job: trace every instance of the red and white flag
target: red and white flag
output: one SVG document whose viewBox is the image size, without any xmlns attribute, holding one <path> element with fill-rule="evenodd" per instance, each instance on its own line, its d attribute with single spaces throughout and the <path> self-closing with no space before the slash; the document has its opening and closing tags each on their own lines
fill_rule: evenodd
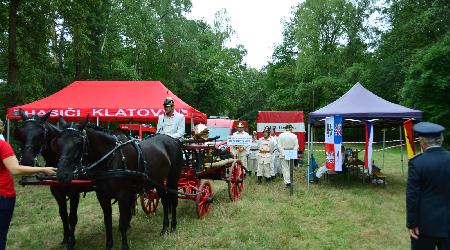
<svg viewBox="0 0 450 250">
<path fill-rule="evenodd" d="M 326 163 L 326 167 L 331 170 L 338 171 L 342 171 L 342 166 L 343 162 L 341 149 L 342 143 L 342 116 L 334 116 L 330 117 L 326 117 L 325 122 L 325 143 Z"/>
</svg>

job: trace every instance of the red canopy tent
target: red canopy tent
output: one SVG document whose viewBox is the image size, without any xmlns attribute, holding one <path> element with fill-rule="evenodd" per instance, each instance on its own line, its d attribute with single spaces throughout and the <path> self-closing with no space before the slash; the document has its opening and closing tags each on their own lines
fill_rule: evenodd
<svg viewBox="0 0 450 250">
<path fill-rule="evenodd" d="M 163 106 L 164 99 L 169 96 L 173 98 L 175 105 L 175 109 L 186 117 L 186 122 L 203 123 L 207 123 L 207 115 L 190 106 L 174 94 L 159 81 L 76 81 L 59 91 L 47 97 L 37 101 L 19 106 L 8 108 L 7 113 L 7 118 L 13 120 L 21 119 L 18 112 L 21 107 L 28 116 L 36 114 L 42 115 L 51 110 L 53 110 L 49 119 L 55 121 L 62 115 L 66 121 L 79 121 L 84 119 L 89 115 L 90 119 L 102 122 L 114 121 L 112 122 L 123 121 L 156 122 L 159 115 L 164 113 Z"/>
</svg>

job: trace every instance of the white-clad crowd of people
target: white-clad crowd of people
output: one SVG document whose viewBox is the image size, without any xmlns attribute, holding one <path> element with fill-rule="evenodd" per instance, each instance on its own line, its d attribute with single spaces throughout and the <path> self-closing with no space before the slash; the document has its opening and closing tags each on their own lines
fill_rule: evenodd
<svg viewBox="0 0 450 250">
<path fill-rule="evenodd" d="M 255 131 L 252 135 L 252 144 L 248 146 L 232 146 L 231 151 L 235 158 L 241 161 L 243 165 L 247 170 L 249 175 L 256 174 L 258 183 L 262 183 L 263 179 L 263 176 L 267 183 L 271 181 L 278 175 L 282 175 L 287 188 L 291 185 L 289 166 L 289 161 L 285 160 L 285 156 L 284 152 L 287 150 L 293 150 L 298 151 L 299 146 L 298 143 L 297 136 L 292 133 L 292 125 L 287 125 L 284 132 L 277 136 L 274 128 L 266 127 L 263 132 L 264 136 L 258 139 Z M 242 123 L 238 123 L 237 130 L 233 135 L 238 135 L 249 136 L 247 132 L 244 131 L 244 127 Z"/>
</svg>

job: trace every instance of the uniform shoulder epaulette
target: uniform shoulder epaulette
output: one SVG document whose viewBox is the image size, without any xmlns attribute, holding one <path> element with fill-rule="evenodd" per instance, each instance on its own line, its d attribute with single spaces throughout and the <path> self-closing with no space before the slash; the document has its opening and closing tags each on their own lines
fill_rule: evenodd
<svg viewBox="0 0 450 250">
<path fill-rule="evenodd" d="M 410 159 L 408 160 L 410 161 L 417 158 L 417 157 L 422 155 L 422 153 L 422 152 L 415 155 Z"/>
</svg>

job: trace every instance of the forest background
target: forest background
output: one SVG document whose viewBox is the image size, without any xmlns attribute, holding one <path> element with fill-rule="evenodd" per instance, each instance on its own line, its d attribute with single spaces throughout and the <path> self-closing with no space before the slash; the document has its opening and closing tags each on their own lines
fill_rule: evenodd
<svg viewBox="0 0 450 250">
<path fill-rule="evenodd" d="M 0 116 L 5 118 L 6 108 L 26 103 L 48 96 L 76 80 L 159 80 L 185 101 L 208 115 L 225 115 L 235 119 L 255 121 L 258 110 L 303 110 L 307 114 L 335 100 L 357 82 L 386 100 L 424 111 L 424 119 L 450 127 L 450 1 L 441 0 L 305 0 L 293 8 L 289 19 L 284 22 L 283 43 L 275 45 L 272 57 L 262 69 L 254 69 L 244 63 L 245 47 L 241 45 L 230 47 L 224 46 L 233 33 L 226 11 L 217 12 L 214 25 L 188 18 L 192 4 L 190 0 L 91 0 L 85 1 L 39 0 L 30 1 L 2 0 L 0 6 Z"/>
</svg>

